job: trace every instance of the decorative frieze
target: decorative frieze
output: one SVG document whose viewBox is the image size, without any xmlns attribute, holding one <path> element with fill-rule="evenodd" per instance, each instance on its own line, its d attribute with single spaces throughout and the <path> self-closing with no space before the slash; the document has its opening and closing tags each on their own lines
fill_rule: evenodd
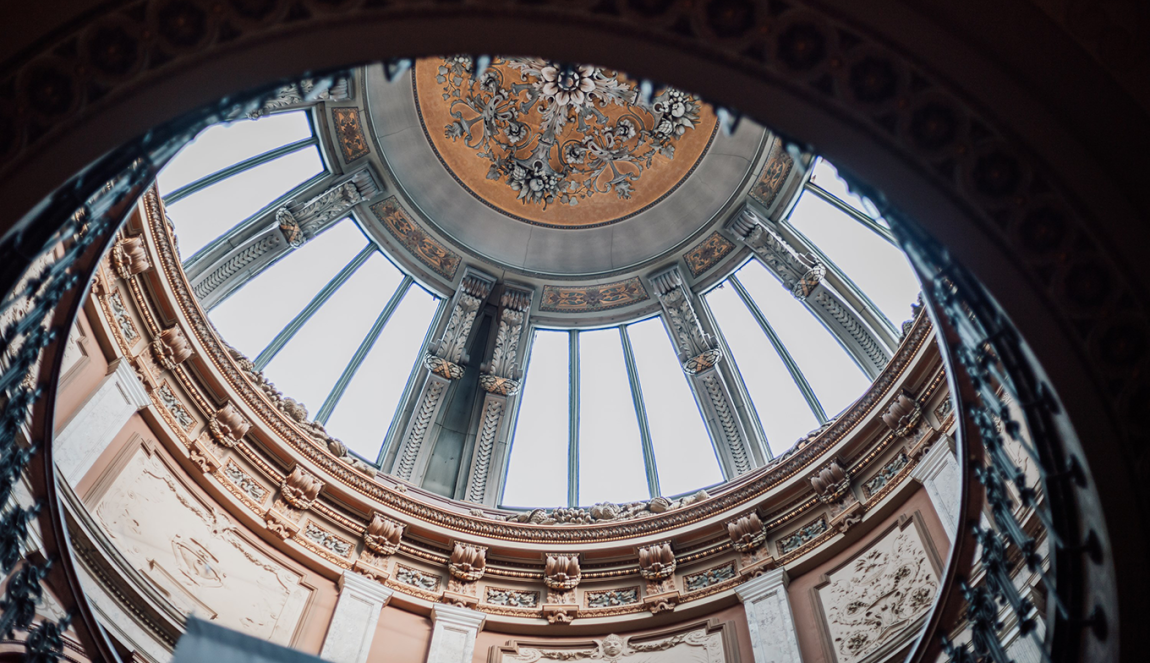
<svg viewBox="0 0 1150 663">
<path fill-rule="evenodd" d="M 453 279 L 462 258 L 430 236 L 412 220 L 399 205 L 397 199 L 393 196 L 371 206 L 372 212 L 393 237 L 417 259 L 443 278 L 449 280 Z"/>
<path fill-rule="evenodd" d="M 634 604 L 639 602 L 640 587 L 633 587 L 632 588 L 616 589 L 595 592 L 589 591 L 585 593 L 585 606 L 592 609 L 616 607 Z"/>
<path fill-rule="evenodd" d="M 149 259 L 141 236 L 126 237 L 115 243 L 111 251 L 110 260 L 114 270 L 119 277 L 126 280 L 151 268 L 151 264 Z"/>
<path fill-rule="evenodd" d="M 405 528 L 403 524 L 385 517 L 378 513 L 374 513 L 370 522 L 364 532 L 364 543 L 366 548 L 381 555 L 391 555 L 398 551 Z"/>
<path fill-rule="evenodd" d="M 863 489 L 864 495 L 868 498 L 875 494 L 900 472 L 909 462 L 909 458 L 905 452 L 900 452 L 897 456 L 885 464 L 874 476 L 863 483 Z"/>
<path fill-rule="evenodd" d="M 168 370 L 172 370 L 193 355 L 194 351 L 182 330 L 177 326 L 163 330 L 153 341 L 152 348 L 154 358 L 159 365 Z"/>
<path fill-rule="evenodd" d="M 749 192 L 750 197 L 761 203 L 764 207 L 769 209 L 780 193 L 794 165 L 794 160 L 784 147 L 782 139 L 775 139 L 768 158 L 758 179 Z"/>
<path fill-rule="evenodd" d="M 262 502 L 268 491 L 268 489 L 261 485 L 250 475 L 242 470 L 234 461 L 229 459 L 223 470 L 224 475 L 246 495 L 258 504 Z"/>
<path fill-rule="evenodd" d="M 489 587 L 486 589 L 485 602 L 492 605 L 521 608 L 534 608 L 538 605 L 539 599 L 539 593 L 534 591 L 530 591 L 507 589 Z"/>
<path fill-rule="evenodd" d="M 425 591 L 436 592 L 439 590 L 442 578 L 436 575 L 427 573 L 401 564 L 397 564 L 395 574 L 396 581 Z"/>
<path fill-rule="evenodd" d="M 735 244 L 730 241 L 719 232 L 716 231 L 687 252 L 684 256 L 684 260 L 693 277 L 698 277 L 712 268 L 735 249 Z"/>
<path fill-rule="evenodd" d="M 369 148 L 363 129 L 358 108 L 332 108 L 332 115 L 337 139 L 344 161 L 349 164 L 369 154 Z"/>
<path fill-rule="evenodd" d="M 139 335 L 124 304 L 120 290 L 115 290 L 108 296 L 107 301 L 116 325 L 120 332 L 126 345 L 129 345 L 139 337 Z"/>
<path fill-rule="evenodd" d="M 191 430 L 195 423 L 188 411 L 175 395 L 171 388 L 167 383 L 163 383 L 156 390 L 156 394 L 164 407 L 183 431 L 187 432 Z"/>
<path fill-rule="evenodd" d="M 352 543 L 339 537 L 334 534 L 319 527 L 312 522 L 308 522 L 304 530 L 304 536 L 312 542 L 330 551 L 340 557 L 347 557 L 352 550 Z"/>
<path fill-rule="evenodd" d="M 637 277 L 615 282 L 584 286 L 570 286 L 548 285 L 544 286 L 539 310 L 547 312 L 564 313 L 581 313 L 605 311 L 640 303 L 648 300 L 649 296 L 641 281 Z"/>
<path fill-rule="evenodd" d="M 735 639 L 734 628 L 731 623 L 698 622 L 658 632 L 630 636 L 608 635 L 601 639 L 573 643 L 548 641 L 538 642 L 512 640 L 505 646 L 493 648 L 489 659 L 490 663 L 533 663 L 541 660 L 562 661 L 597 661 L 607 663 L 637 663 L 668 662 L 725 663 L 736 660 L 738 655 L 733 646 Z"/>
<path fill-rule="evenodd" d="M 207 424 L 211 435 L 221 444 L 230 448 L 236 446 L 250 428 L 250 423 L 239 414 L 231 402 L 224 405 Z"/>
<path fill-rule="evenodd" d="M 778 550 L 780 554 L 786 554 L 796 550 L 817 537 L 827 531 L 828 527 L 826 518 L 819 518 L 818 520 L 803 527 L 786 537 L 779 540 L 777 543 Z"/>
<path fill-rule="evenodd" d="M 684 576 L 684 588 L 689 592 L 700 590 L 724 582 L 735 579 L 737 576 L 733 561 L 728 563 L 697 573 Z"/>
</svg>

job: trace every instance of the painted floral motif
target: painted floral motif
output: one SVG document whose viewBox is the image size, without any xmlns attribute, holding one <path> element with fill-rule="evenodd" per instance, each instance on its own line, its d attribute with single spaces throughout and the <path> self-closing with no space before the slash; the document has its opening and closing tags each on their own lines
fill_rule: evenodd
<svg viewBox="0 0 1150 663">
<path fill-rule="evenodd" d="M 638 278 L 633 278 L 623 281 L 593 286 L 554 286 L 548 285 L 544 287 L 540 309 L 544 311 L 559 312 L 573 312 L 602 311 L 630 305 L 649 299 L 648 293 Z"/>
<path fill-rule="evenodd" d="M 684 259 L 693 276 L 697 277 L 710 269 L 735 249 L 735 244 L 723 236 L 718 232 L 714 232 L 684 255 Z"/>
<path fill-rule="evenodd" d="M 461 140 L 480 157 L 491 162 L 487 178 L 506 182 L 523 204 L 546 206 L 556 203 L 574 206 L 593 196 L 612 193 L 620 199 L 630 199 L 644 171 L 658 166 L 657 156 L 673 160 L 676 140 L 699 124 L 701 101 L 679 90 L 666 87 L 647 104 L 641 102 L 638 85 L 616 72 L 587 65 L 566 66 L 535 58 L 496 58 L 478 78 L 473 76 L 471 59 L 463 55 L 442 60 L 436 80 L 440 83 L 453 121 L 444 127 L 445 136 L 455 142 Z"/>
</svg>

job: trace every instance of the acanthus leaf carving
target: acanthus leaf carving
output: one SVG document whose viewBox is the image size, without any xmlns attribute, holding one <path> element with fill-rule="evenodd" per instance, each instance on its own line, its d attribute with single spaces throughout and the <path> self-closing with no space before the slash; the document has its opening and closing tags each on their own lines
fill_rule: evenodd
<svg viewBox="0 0 1150 663">
<path fill-rule="evenodd" d="M 766 534 L 761 520 L 756 512 L 752 512 L 733 521 L 727 523 L 728 533 L 736 550 L 740 552 L 751 552 L 762 546 L 766 539 Z"/>
<path fill-rule="evenodd" d="M 193 355 L 194 351 L 182 329 L 178 325 L 162 330 L 153 341 L 152 348 L 154 357 L 157 363 L 165 369 L 172 370 Z"/>
<path fill-rule="evenodd" d="M 578 554 L 549 554 L 546 558 L 544 576 L 544 582 L 548 588 L 559 590 L 569 590 L 578 586 L 581 580 L 581 572 Z"/>
<path fill-rule="evenodd" d="M 303 510 L 309 509 L 317 498 L 324 485 L 320 480 L 297 464 L 281 485 L 281 496 L 287 503 L 296 508 Z"/>
<path fill-rule="evenodd" d="M 453 549 L 448 568 L 452 576 L 468 583 L 476 581 L 483 577 L 486 569 L 486 547 L 462 542 L 456 542 Z"/>
<path fill-rule="evenodd" d="M 117 275 L 124 280 L 128 279 L 151 268 L 151 264 L 146 251 L 142 236 L 129 236 L 122 239 L 113 246 L 111 253 L 111 263 Z"/>
<path fill-rule="evenodd" d="M 211 434 L 220 444 L 230 448 L 235 446 L 249 430 L 251 425 L 235 408 L 232 403 L 228 402 L 219 410 L 208 423 L 208 427 Z"/>
<path fill-rule="evenodd" d="M 640 573 L 643 578 L 651 581 L 664 579 L 673 575 L 677 565 L 677 561 L 671 547 L 670 542 L 661 542 L 640 548 L 638 552 Z"/>
<path fill-rule="evenodd" d="M 398 551 L 404 530 L 406 526 L 378 513 L 374 513 L 371 521 L 366 528 L 364 535 L 365 547 L 381 555 L 391 555 Z"/>
</svg>

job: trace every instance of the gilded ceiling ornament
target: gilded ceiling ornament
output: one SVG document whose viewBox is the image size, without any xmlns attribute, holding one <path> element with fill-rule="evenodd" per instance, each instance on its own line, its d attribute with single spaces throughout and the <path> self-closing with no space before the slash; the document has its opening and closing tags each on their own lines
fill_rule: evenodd
<svg viewBox="0 0 1150 663">
<path fill-rule="evenodd" d="M 676 569 L 677 561 L 668 541 L 647 546 L 639 549 L 639 561 L 640 573 L 643 578 L 649 580 L 660 580 L 670 577 Z"/>
<path fill-rule="evenodd" d="M 486 569 L 486 547 L 456 542 L 450 560 L 448 568 L 452 576 L 466 582 L 473 582 L 483 577 Z"/>
<path fill-rule="evenodd" d="M 563 65 L 536 58 L 496 58 L 478 78 L 473 76 L 471 59 L 463 55 L 442 60 L 436 77 L 453 120 L 444 127 L 444 136 L 454 142 L 463 141 L 476 155 L 491 162 L 486 178 L 503 181 L 523 204 L 546 206 L 555 203 L 572 206 L 597 195 L 613 194 L 619 199 L 630 199 L 645 171 L 659 166 L 657 156 L 666 161 L 674 158 L 676 141 L 700 124 L 701 101 L 675 88 L 665 87 L 649 104 L 641 102 L 638 85 L 614 71 L 586 65 Z"/>
<path fill-rule="evenodd" d="M 391 555 L 398 551 L 405 526 L 380 514 L 375 513 L 364 534 L 364 543 L 367 548 L 382 555 Z"/>
</svg>

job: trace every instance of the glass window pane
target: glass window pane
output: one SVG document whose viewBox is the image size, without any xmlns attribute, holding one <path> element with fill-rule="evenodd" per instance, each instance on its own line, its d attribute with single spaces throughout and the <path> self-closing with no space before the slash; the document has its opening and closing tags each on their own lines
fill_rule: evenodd
<svg viewBox="0 0 1150 663">
<path fill-rule="evenodd" d="M 817 421 L 779 356 L 732 286 L 726 285 L 708 293 L 705 298 L 730 348 L 762 424 L 771 450 L 776 456 L 787 450 L 797 439 L 818 426 Z"/>
<path fill-rule="evenodd" d="M 619 503 L 649 498 L 640 433 L 631 393 L 621 339 L 618 328 L 579 333 L 580 401 L 580 482 L 579 501 L 584 506 L 606 501 Z"/>
<path fill-rule="evenodd" d="M 870 381 L 834 336 L 802 303 L 795 299 L 760 262 L 753 260 L 739 270 L 738 277 L 765 316 L 811 386 L 828 416 L 833 417 L 863 394 Z"/>
<path fill-rule="evenodd" d="M 252 359 L 256 358 L 276 335 L 303 309 L 320 290 L 367 245 L 365 237 L 353 221 L 345 220 L 337 223 L 301 247 L 291 252 L 249 281 L 210 311 L 209 317 L 226 341 Z"/>
<path fill-rule="evenodd" d="M 702 416 L 661 318 L 657 317 L 628 326 L 628 331 L 642 388 L 659 478 L 661 492 L 667 496 L 682 494 L 723 481 L 721 469 Z"/>
<path fill-rule="evenodd" d="M 162 196 L 225 168 L 290 143 L 309 138 L 312 134 L 310 120 L 307 111 L 298 111 L 262 117 L 256 120 L 243 120 L 227 124 L 218 124 L 205 129 L 172 160 L 159 174 L 157 181 Z"/>
<path fill-rule="evenodd" d="M 237 174 L 179 201 L 167 209 L 177 231 L 178 245 L 182 259 L 186 260 L 212 241 L 324 169 L 318 150 L 312 146 Z"/>
<path fill-rule="evenodd" d="M 411 370 L 418 356 L 437 307 L 438 300 L 418 286 L 412 285 L 395 311 L 340 400 L 326 426 L 327 432 L 343 442 L 353 451 L 372 463 L 376 462 L 381 446 L 398 405 Z"/>
<path fill-rule="evenodd" d="M 532 507 L 567 505 L 567 470 L 569 405 L 568 336 L 567 332 L 537 331 L 534 335 L 511 452 L 506 484 L 502 499 L 502 505 Z"/>
<path fill-rule="evenodd" d="M 838 171 L 831 163 L 820 157 L 812 170 L 810 181 L 833 195 L 855 209 L 874 219 L 881 225 L 889 227 L 886 221 L 880 217 L 877 212 L 869 202 L 851 193 L 845 181 L 838 175 Z"/>
<path fill-rule="evenodd" d="M 314 417 L 376 318 L 402 279 L 400 271 L 377 252 L 328 300 L 269 364 L 263 373 L 286 395 L 306 405 L 310 417 Z"/>
<path fill-rule="evenodd" d="M 920 286 L 904 254 L 899 249 L 829 203 L 808 192 L 803 192 L 788 222 L 805 236 L 845 273 L 875 304 L 884 315 L 897 327 L 910 316 L 910 305 L 916 301 Z"/>
</svg>

